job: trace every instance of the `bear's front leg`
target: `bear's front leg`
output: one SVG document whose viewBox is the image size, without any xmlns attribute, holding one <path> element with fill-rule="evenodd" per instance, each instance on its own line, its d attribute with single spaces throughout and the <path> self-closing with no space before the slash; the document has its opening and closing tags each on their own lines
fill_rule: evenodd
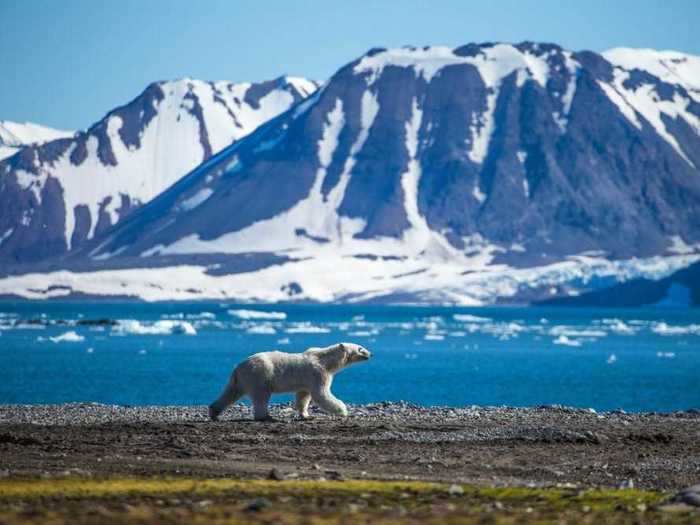
<svg viewBox="0 0 700 525">
<path fill-rule="evenodd" d="M 329 388 L 322 388 L 312 392 L 312 397 L 315 403 L 323 410 L 328 413 L 337 415 L 346 416 L 348 415 L 347 407 L 342 401 L 338 399 L 331 393 Z"/>
<path fill-rule="evenodd" d="M 302 419 L 307 419 L 310 417 L 308 411 L 309 404 L 311 399 L 310 393 L 306 391 L 300 391 L 296 393 L 296 407 L 299 414 Z"/>
</svg>

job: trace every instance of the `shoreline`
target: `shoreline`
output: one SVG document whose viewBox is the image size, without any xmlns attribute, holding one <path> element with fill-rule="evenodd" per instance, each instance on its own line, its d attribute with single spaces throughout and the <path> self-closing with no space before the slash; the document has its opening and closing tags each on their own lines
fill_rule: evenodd
<svg viewBox="0 0 700 525">
<path fill-rule="evenodd" d="M 163 423 L 210 422 L 207 405 L 136 405 L 87 401 L 69 401 L 53 403 L 0 403 L 0 424 L 79 425 L 124 422 L 158 422 Z M 668 411 L 636 411 L 619 408 L 611 410 L 599 410 L 589 407 L 580 407 L 557 404 L 531 406 L 489 405 L 421 405 L 406 401 L 384 401 L 364 404 L 346 403 L 349 413 L 347 419 L 386 416 L 452 417 L 469 416 L 481 413 L 522 413 L 555 412 L 566 414 L 596 415 L 599 419 L 615 416 L 687 418 L 700 420 L 700 408 L 693 407 Z M 231 406 L 219 417 L 220 421 L 239 421 L 253 418 L 250 402 L 244 399 Z M 297 418 L 293 401 L 273 402 L 269 404 L 271 414 L 280 422 Z M 311 413 L 321 419 L 338 420 L 344 419 L 325 414 L 316 407 L 311 406 Z"/>
<path fill-rule="evenodd" d="M 205 407 L 131 407 L 82 403 L 57 405 L 0 405 L 0 455 L 6 459 L 2 468 L 5 478 L 72 475 L 91 476 L 148 476 L 153 475 L 246 478 L 261 479 L 274 469 L 295 479 L 318 479 L 328 471 L 349 479 L 407 480 L 473 484 L 480 486 L 563 486 L 619 488 L 629 486 L 653 490 L 675 490 L 697 483 L 700 466 L 700 410 L 667 414 L 649 413 L 604 412 L 560 407 L 519 408 L 480 407 L 430 408 L 401 403 L 351 404 L 349 418 L 330 417 L 312 409 L 311 420 L 299 420 L 290 404 L 270 406 L 275 422 L 253 422 L 249 407 L 239 404 L 226 411 L 219 422 L 208 421 Z"/>
</svg>

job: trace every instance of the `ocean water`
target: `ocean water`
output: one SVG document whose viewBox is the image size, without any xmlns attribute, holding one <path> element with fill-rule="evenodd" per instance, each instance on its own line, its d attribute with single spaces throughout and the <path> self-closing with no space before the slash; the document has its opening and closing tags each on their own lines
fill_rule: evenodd
<svg viewBox="0 0 700 525">
<path fill-rule="evenodd" d="M 293 352 L 343 341 L 358 342 L 373 352 L 372 360 L 345 369 L 334 379 L 333 392 L 347 403 L 362 403 L 402 400 L 423 405 L 531 406 L 557 404 L 601 410 L 666 411 L 700 408 L 700 310 L 651 309 L 610 310 L 525 308 L 475 308 L 314 305 L 244 305 L 217 303 L 4 302 L 0 304 L 0 403 L 94 402 L 133 405 L 176 405 L 207 404 L 217 397 L 235 364 L 254 352 L 276 349 Z M 90 324 L 99 318 L 117 322 L 111 325 Z M 291 396 L 276 396 L 273 401 L 288 401 Z"/>
</svg>

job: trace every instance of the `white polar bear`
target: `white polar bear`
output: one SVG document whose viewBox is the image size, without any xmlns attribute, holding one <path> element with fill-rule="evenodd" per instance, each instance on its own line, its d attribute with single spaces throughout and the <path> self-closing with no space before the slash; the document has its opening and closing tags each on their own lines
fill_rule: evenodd
<svg viewBox="0 0 700 525">
<path fill-rule="evenodd" d="M 333 396 L 330 390 L 334 374 L 351 364 L 370 359 L 371 353 L 360 345 L 350 343 L 341 343 L 323 348 L 310 348 L 302 353 L 286 353 L 277 351 L 257 353 L 246 359 L 235 368 L 227 385 L 220 397 L 209 406 L 209 416 L 214 421 L 225 409 L 243 396 L 248 395 L 252 401 L 255 420 L 269 420 L 268 403 L 272 393 L 296 392 L 296 408 L 302 418 L 309 418 L 308 408 L 311 398 L 323 410 L 329 413 L 347 416 L 347 408 L 342 401 Z"/>
</svg>

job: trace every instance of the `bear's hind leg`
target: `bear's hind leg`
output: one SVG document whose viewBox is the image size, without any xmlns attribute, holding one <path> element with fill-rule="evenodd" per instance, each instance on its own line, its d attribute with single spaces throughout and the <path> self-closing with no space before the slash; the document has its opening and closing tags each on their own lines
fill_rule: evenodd
<svg viewBox="0 0 700 525">
<path fill-rule="evenodd" d="M 271 392 L 266 390 L 261 390 L 252 393 L 250 395 L 253 407 L 254 420 L 259 421 L 269 421 L 273 419 L 269 414 L 268 408 L 268 404 L 271 396 Z"/>
<path fill-rule="evenodd" d="M 308 413 L 308 409 L 311 398 L 310 392 L 304 391 L 300 391 L 296 393 L 296 407 L 299 414 L 302 419 L 306 419 L 310 417 Z"/>
<path fill-rule="evenodd" d="M 221 413 L 229 406 L 234 403 L 244 395 L 244 392 L 239 388 L 234 374 L 218 399 L 209 406 L 209 416 L 211 420 L 216 421 Z"/>
</svg>

